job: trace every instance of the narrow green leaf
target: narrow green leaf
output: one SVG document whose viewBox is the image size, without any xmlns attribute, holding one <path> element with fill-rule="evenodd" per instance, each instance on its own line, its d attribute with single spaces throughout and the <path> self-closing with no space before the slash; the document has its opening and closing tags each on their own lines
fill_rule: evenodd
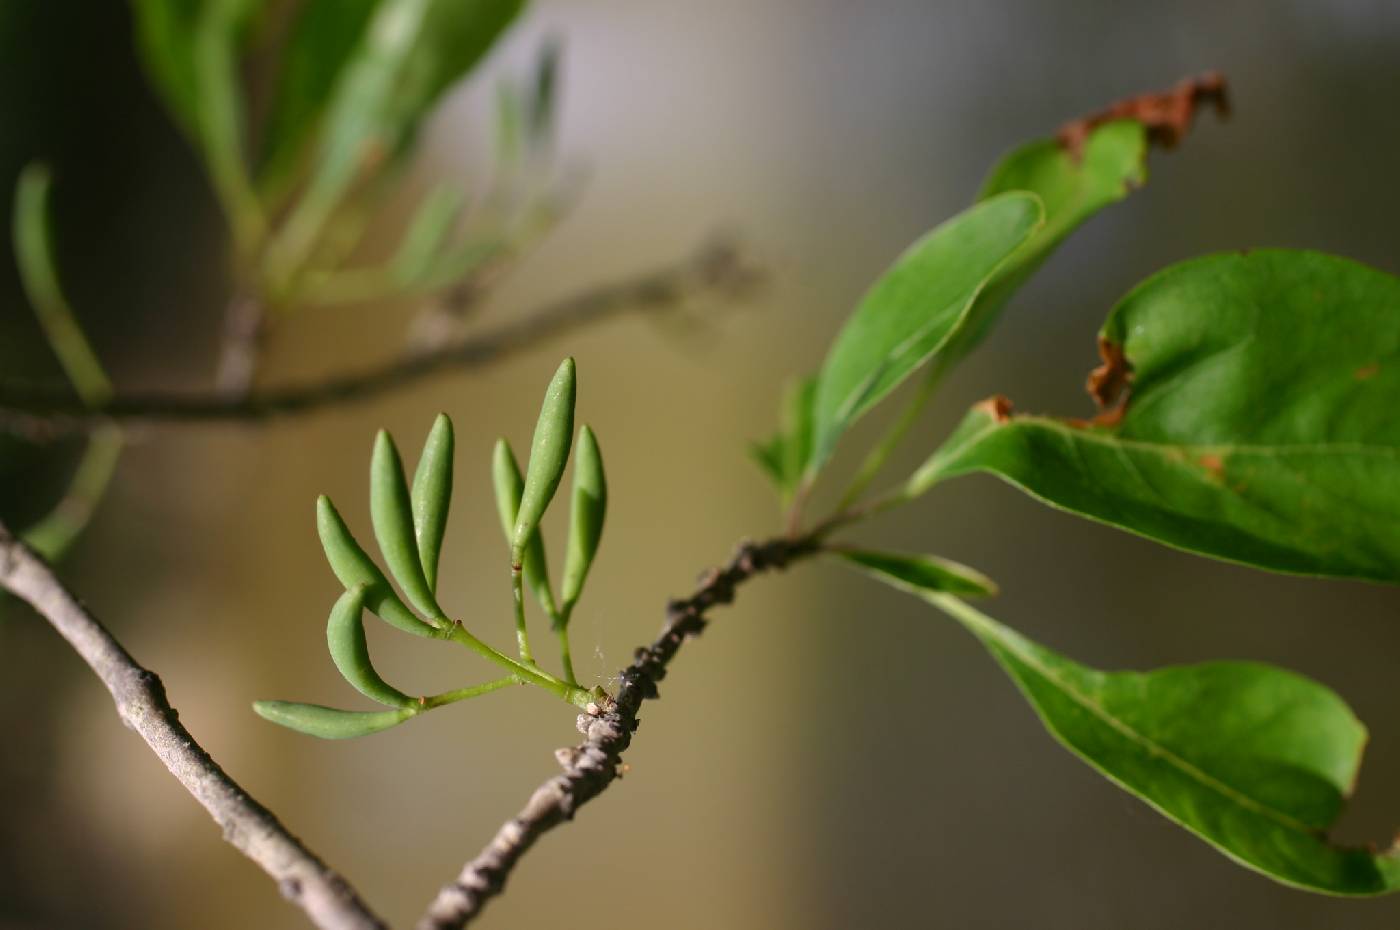
<svg viewBox="0 0 1400 930">
<path fill-rule="evenodd" d="M 367 585 L 365 606 L 392 626 L 415 635 L 432 638 L 437 636 L 436 631 L 410 611 L 398 597 L 384 575 L 358 544 L 328 497 L 321 495 L 317 502 L 317 521 L 318 531 L 329 565 L 346 590 L 362 583 Z"/>
<path fill-rule="evenodd" d="M 454 435 L 451 420 L 444 414 L 439 414 L 428 436 L 417 466 L 411 494 L 414 530 L 423 576 L 430 591 L 436 592 L 439 559 L 451 503 L 454 442 Z"/>
<path fill-rule="evenodd" d="M 54 252 L 49 200 L 51 185 L 48 169 L 37 163 L 28 165 L 21 173 L 16 190 L 12 232 L 16 262 L 25 293 L 54 353 L 78 396 L 88 405 L 101 405 L 112 396 L 111 384 L 61 288 Z M 109 487 L 124 444 L 122 431 L 112 424 L 93 431 L 63 496 L 51 510 L 25 528 L 22 534 L 24 541 L 52 563 L 62 556 L 80 536 Z"/>
<path fill-rule="evenodd" d="M 329 653 L 345 680 L 364 695 L 375 701 L 392 707 L 403 708 L 416 703 L 414 699 L 387 684 L 376 671 L 369 656 L 362 617 L 368 585 L 360 583 L 343 593 L 330 612 L 327 625 L 327 641 Z"/>
<path fill-rule="evenodd" d="M 449 184 L 441 184 L 425 195 L 390 263 L 391 273 L 398 286 L 408 288 L 420 283 L 434 270 L 436 261 L 442 253 L 465 206 L 465 196 L 460 188 Z"/>
<path fill-rule="evenodd" d="M 319 129 L 334 88 L 363 39 L 371 17 L 380 2 L 376 0 L 307 0 L 302 5 L 295 23 L 289 33 L 275 85 L 260 158 L 259 180 L 265 188 L 282 186 L 305 158 L 307 148 Z"/>
<path fill-rule="evenodd" d="M 860 550 L 837 550 L 835 554 L 873 577 L 909 593 L 938 592 L 977 597 L 994 596 L 997 592 L 997 586 L 992 580 L 976 570 L 953 561 L 932 555 L 910 555 Z"/>
<path fill-rule="evenodd" d="M 381 429 L 377 436 L 371 462 L 370 483 L 370 510 L 375 535 L 384 558 L 404 594 L 421 613 L 434 618 L 443 616 L 425 576 L 415 535 L 414 510 L 399 454 L 388 432 Z"/>
<path fill-rule="evenodd" d="M 911 480 L 906 493 L 916 495 L 940 480 L 978 470 L 994 473 L 1054 506 L 1196 553 L 1282 572 L 1400 582 L 1400 349 L 1400 279 L 1347 260 L 1311 252 L 1262 251 L 1201 258 L 1172 267 L 1145 281 L 1114 309 L 1100 336 L 1108 362 L 1093 378 L 1097 393 L 1110 404 L 1120 394 L 1114 414 L 1098 424 L 1010 414 L 1006 402 L 980 404 Z"/>
<path fill-rule="evenodd" d="M 541 47 L 536 60 L 533 86 L 529 111 L 529 129 L 533 146 L 548 145 L 552 138 L 556 121 L 558 78 L 563 47 L 557 39 L 547 39 Z"/>
<path fill-rule="evenodd" d="M 239 56 L 246 27 L 259 4 L 256 0 L 134 0 L 138 49 L 150 79 L 184 129 L 200 150 L 218 195 L 241 247 L 251 248 L 262 229 L 262 218 L 247 169 L 245 146 L 245 107 L 239 71 Z"/>
<path fill-rule="evenodd" d="M 601 539 L 607 507 L 607 488 L 602 458 L 593 431 L 585 424 L 580 432 L 574 470 L 570 532 L 564 567 L 561 591 L 563 603 L 562 614 L 566 621 L 580 595 Z"/>
<path fill-rule="evenodd" d="M 782 435 L 776 435 L 765 441 L 751 441 L 748 445 L 749 456 L 769 478 L 777 490 L 785 497 L 790 494 L 784 464 L 785 446 Z"/>
<path fill-rule="evenodd" d="M 1354 787 L 1367 731 L 1337 694 L 1301 676 L 1256 662 L 1216 662 L 1151 671 L 1107 673 L 1088 668 L 1029 640 L 950 596 L 930 593 L 924 598 L 956 618 L 977 636 L 1021 690 L 1050 732 L 1065 746 L 1112 781 L 1240 863 L 1287 885 L 1335 895 L 1378 895 L 1400 890 L 1400 852 L 1338 847 L 1325 838 Z"/>
<path fill-rule="evenodd" d="M 493 455 L 493 483 L 498 512 L 507 544 L 512 544 L 523 487 L 523 478 L 511 448 L 505 439 L 498 439 Z M 552 617 L 558 613 L 550 585 L 543 539 L 537 528 L 526 545 L 522 562 L 523 581 L 531 590 L 545 612 Z"/>
<path fill-rule="evenodd" d="M 523 0 L 380 0 L 353 57 L 336 81 L 307 186 L 274 245 L 276 272 L 289 277 L 302 267 L 328 223 L 356 182 L 408 147 L 427 113 L 449 86 L 472 69 L 523 7 Z"/>
<path fill-rule="evenodd" d="M 576 382 L 575 362 L 567 357 L 558 368 L 546 391 L 533 439 L 520 505 L 512 535 L 512 557 L 518 564 L 530 536 L 535 533 L 563 475 L 572 445 Z"/>
<path fill-rule="evenodd" d="M 54 252 L 49 202 L 52 181 L 48 168 L 40 163 L 31 163 L 21 172 L 16 190 L 12 232 L 16 261 L 25 293 L 54 352 L 77 393 L 86 404 L 99 405 L 111 398 L 112 386 L 75 316 L 61 288 Z"/>
<path fill-rule="evenodd" d="M 364 736 L 393 727 L 416 715 L 414 708 L 386 711 L 357 712 L 304 703 L 283 701 L 258 701 L 253 704 L 255 712 L 268 721 L 308 735 L 324 739 L 344 739 Z"/>
<path fill-rule="evenodd" d="M 751 454 L 762 468 L 769 474 L 786 503 L 802 482 L 813 451 L 814 406 L 817 378 L 806 377 L 791 381 L 785 388 L 781 409 L 779 431 L 765 443 L 751 443 Z"/>
<path fill-rule="evenodd" d="M 850 317 L 832 347 L 820 373 L 815 397 L 813 454 L 808 469 L 814 473 L 828 460 L 842 432 L 933 356 L 963 324 L 976 297 L 1006 259 L 1042 225 L 1043 210 L 1036 195 L 1014 191 L 987 200 L 950 219 L 914 243 L 874 285 Z"/>
</svg>

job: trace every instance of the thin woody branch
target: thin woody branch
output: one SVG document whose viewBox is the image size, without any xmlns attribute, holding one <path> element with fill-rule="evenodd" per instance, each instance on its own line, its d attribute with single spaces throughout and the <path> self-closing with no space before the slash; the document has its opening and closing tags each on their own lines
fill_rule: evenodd
<svg viewBox="0 0 1400 930">
<path fill-rule="evenodd" d="M 61 634 L 109 690 L 123 723 L 138 733 L 165 766 L 221 827 L 225 840 L 264 870 L 276 882 L 284 897 L 304 910 L 310 921 L 322 930 L 385 930 L 386 925 L 366 906 L 346 880 L 328 867 L 265 808 L 232 780 L 184 728 L 167 699 L 160 678 L 137 663 L 118 642 L 62 585 L 46 563 L 0 523 L 0 585 L 27 602 Z"/>
<path fill-rule="evenodd" d="M 400 359 L 374 368 L 309 385 L 270 389 L 235 398 L 220 392 L 120 394 L 90 409 L 69 393 L 12 384 L 0 385 L 0 428 L 35 438 L 86 432 L 111 421 L 126 425 L 262 421 L 359 401 L 420 382 L 450 370 L 468 370 L 494 363 L 517 351 L 591 323 L 627 312 L 652 312 L 675 308 L 687 301 L 705 297 L 737 298 L 749 294 L 762 277 L 734 245 L 720 242 L 708 246 L 681 263 L 626 280 L 606 284 L 556 302 L 519 319 L 426 353 Z"/>
<path fill-rule="evenodd" d="M 731 603 L 737 586 L 755 575 L 780 568 L 819 551 L 815 536 L 794 539 L 780 538 L 760 544 L 744 543 L 725 567 L 706 572 L 694 594 L 668 604 L 666 623 L 657 639 L 649 646 L 638 648 L 633 662 L 621 672 L 617 698 L 578 719 L 579 730 L 587 737 L 580 745 L 555 752 L 564 771 L 540 785 L 517 816 L 506 822 L 487 846 L 465 865 L 456 879 L 441 889 L 417 925 L 417 930 L 459 930 L 478 916 L 488 901 L 502 892 L 506 881 L 520 859 L 545 832 L 573 817 L 578 808 L 604 791 L 621 773 L 621 758 L 639 724 L 637 715 L 643 701 L 659 697 L 657 686 L 683 642 L 702 632 L 707 623 L 705 614 L 713 605 Z"/>
</svg>

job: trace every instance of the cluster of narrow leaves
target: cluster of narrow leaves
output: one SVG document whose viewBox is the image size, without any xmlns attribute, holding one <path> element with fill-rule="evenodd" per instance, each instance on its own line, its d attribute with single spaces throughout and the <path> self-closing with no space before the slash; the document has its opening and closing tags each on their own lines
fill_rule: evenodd
<svg viewBox="0 0 1400 930">
<path fill-rule="evenodd" d="M 543 50 L 529 82 L 504 84 L 498 98 L 496 178 L 480 204 L 491 219 L 482 229 L 463 229 L 469 197 L 459 187 L 443 185 L 427 193 L 393 254 L 379 263 L 351 265 L 349 257 L 377 216 L 433 110 L 454 83 L 472 73 L 524 7 L 524 0 L 309 0 L 294 5 L 292 17 L 277 0 L 133 0 L 139 53 L 151 82 L 198 152 L 229 223 L 245 284 L 271 304 L 283 308 L 408 295 L 450 286 L 512 246 L 554 206 L 541 177 L 551 151 L 558 54 L 552 45 Z M 240 70 L 250 56 L 274 74 L 266 104 L 252 105 Z M 258 125 L 250 120 L 254 110 L 268 114 Z"/>
<path fill-rule="evenodd" d="M 597 553 L 606 511 L 606 483 L 596 438 L 587 426 L 582 427 L 575 459 L 570 527 L 560 603 L 552 596 L 540 524 L 566 470 L 572 447 L 576 377 L 573 359 L 565 359 L 549 385 L 535 431 L 527 471 L 522 477 L 506 439 L 498 441 L 493 466 L 496 499 L 510 553 L 510 572 L 514 594 L 518 657 L 510 656 L 486 644 L 443 610 L 437 598 L 441 554 L 453 489 L 454 432 L 447 415 L 439 415 L 426 440 L 410 486 L 393 439 L 382 430 L 375 441 L 370 470 L 370 512 L 373 531 L 389 575 L 363 550 L 333 504 L 323 495 L 317 502 L 317 528 L 330 567 L 345 589 L 332 608 L 327 623 L 327 648 L 342 677 L 363 695 L 390 708 L 386 711 L 353 711 L 289 701 L 258 701 L 253 708 L 266 719 L 314 736 L 336 739 L 365 735 L 397 725 L 425 711 L 514 684 L 538 684 L 576 706 L 586 706 L 599 692 L 583 688 L 575 678 L 568 650 L 568 623 Z M 371 663 L 363 623 L 365 609 L 396 629 L 425 638 L 456 642 L 504 669 L 505 676 L 433 696 L 412 696 L 385 682 Z M 530 649 L 521 593 L 522 577 L 528 581 L 558 636 L 564 677 L 553 676 L 538 665 Z"/>
<path fill-rule="evenodd" d="M 1352 261 L 1304 250 L 1211 255 L 1172 266 L 1142 283 L 1113 309 L 1098 337 L 1104 362 L 1088 383 L 1103 412 L 1092 420 L 1017 415 L 1004 397 L 981 402 L 911 476 L 873 499 L 864 493 L 947 371 L 985 336 L 1003 304 L 1078 224 L 1145 181 L 1146 126 L 1129 118 L 1094 127 L 1077 153 L 1050 139 L 1016 150 L 997 166 L 977 203 L 914 243 L 870 290 L 838 335 L 819 373 L 791 390 L 777 435 L 753 451 L 792 510 L 795 533 L 803 500 L 849 426 L 920 370 L 923 383 L 888 435 L 867 455 L 836 512 L 809 531 L 846 562 L 949 613 L 982 642 L 1061 742 L 1103 774 L 1237 861 L 1288 885 L 1331 894 L 1368 895 L 1400 890 L 1400 854 L 1334 845 L 1326 837 L 1355 783 L 1366 731 L 1337 694 L 1291 672 L 1255 663 L 1217 662 L 1138 673 L 1097 672 L 1034 643 L 968 605 L 962 598 L 994 593 L 991 582 L 974 570 L 937 557 L 873 552 L 826 541 L 833 532 L 879 510 L 908 503 L 943 482 L 974 472 L 993 473 L 1048 504 L 1185 550 L 1276 572 L 1400 583 L 1400 308 L 1400 279 Z"/>
</svg>

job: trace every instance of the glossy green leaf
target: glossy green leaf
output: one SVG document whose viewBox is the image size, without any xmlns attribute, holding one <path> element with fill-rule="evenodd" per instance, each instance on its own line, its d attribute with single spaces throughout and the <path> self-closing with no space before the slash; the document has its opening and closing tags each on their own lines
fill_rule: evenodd
<svg viewBox="0 0 1400 930">
<path fill-rule="evenodd" d="M 280 186 L 305 157 L 307 147 L 319 128 L 335 87 L 363 40 L 371 17 L 381 0 L 307 0 L 301 4 L 296 21 L 289 32 L 276 80 L 260 158 L 259 179 L 266 186 Z"/>
<path fill-rule="evenodd" d="M 834 553 L 844 560 L 885 583 L 910 593 L 938 592 L 977 597 L 992 596 L 997 593 L 997 586 L 992 580 L 976 570 L 948 559 L 930 555 L 912 555 L 861 550 L 838 549 Z"/>
<path fill-rule="evenodd" d="M 586 424 L 580 431 L 574 470 L 570 529 L 561 589 L 565 623 L 579 597 L 599 546 L 604 524 L 607 504 L 607 487 L 603 463 L 596 439 L 590 428 Z"/>
<path fill-rule="evenodd" d="M 1304 889 L 1338 895 L 1377 895 L 1400 889 L 1400 854 L 1334 846 L 1325 838 L 1355 785 L 1367 731 L 1337 694 L 1300 675 L 1258 663 L 1216 662 L 1151 671 L 1107 673 L 1088 668 L 1029 640 L 952 597 L 931 593 L 925 599 L 951 614 L 978 637 L 1022 691 L 1048 729 L 1065 746 L 1111 780 L 1240 863 L 1281 882 Z"/>
<path fill-rule="evenodd" d="M 414 510 L 399 454 L 392 439 L 386 431 L 382 430 L 377 435 L 371 463 L 370 482 L 370 506 L 373 529 L 386 563 L 409 601 L 423 614 L 436 618 L 443 616 L 425 576 L 415 533 Z"/>
<path fill-rule="evenodd" d="M 416 703 L 414 699 L 387 684 L 376 671 L 369 656 L 362 617 L 368 585 L 361 583 L 344 592 L 332 608 L 327 623 L 327 638 L 328 650 L 335 664 L 347 682 L 370 699 L 392 707 L 403 708 Z"/>
<path fill-rule="evenodd" d="M 419 618 L 400 600 L 385 576 L 358 544 L 328 497 L 322 495 L 317 502 L 317 521 L 318 531 L 329 565 L 346 590 L 362 583 L 367 585 L 365 606 L 392 626 L 407 632 L 430 638 L 438 635 L 434 629 Z"/>
<path fill-rule="evenodd" d="M 411 495 L 414 531 L 424 579 L 430 591 L 436 592 L 439 560 L 451 503 L 454 444 L 454 435 L 451 420 L 444 414 L 439 414 L 428 436 L 416 469 Z"/>
<path fill-rule="evenodd" d="M 1126 408 L 1116 422 L 1098 426 L 1035 416 L 1009 416 L 1004 403 L 981 403 L 909 483 L 910 496 L 945 478 L 980 470 L 996 474 L 1055 506 L 1197 553 L 1283 572 L 1400 581 L 1400 343 L 1400 280 L 1351 261 L 1311 252 L 1266 251 L 1208 257 L 1177 265 L 1147 280 L 1114 309 L 1101 334 L 1112 357 L 1121 346 L 1125 365 L 1114 366 L 1130 380 Z"/>
<path fill-rule="evenodd" d="M 1014 150 L 994 166 L 978 198 L 983 201 L 1011 191 L 1029 191 L 1039 196 L 1045 209 L 1045 221 L 998 271 L 975 300 L 965 322 L 940 354 L 940 363 L 946 367 L 962 358 L 987 336 L 1002 308 L 1070 233 L 1095 213 L 1121 200 L 1146 182 L 1147 133 L 1140 122 L 1125 120 L 1104 124 L 1089 134 L 1077 159 L 1056 139 L 1041 139 Z"/>
<path fill-rule="evenodd" d="M 814 472 L 825 463 L 845 429 L 939 351 L 963 324 L 978 294 L 1006 260 L 1042 224 L 1043 210 L 1034 194 L 1012 192 L 986 200 L 953 217 L 914 243 L 870 289 L 838 335 L 820 371 L 815 397 L 813 451 L 808 470 Z"/>
<path fill-rule="evenodd" d="M 268 721 L 308 735 L 324 739 L 344 739 L 364 736 L 393 727 L 415 716 L 417 712 L 414 708 L 386 711 L 357 712 L 304 703 L 284 701 L 258 701 L 253 704 L 255 712 Z"/>
<path fill-rule="evenodd" d="M 512 544 L 524 482 L 513 452 L 505 439 L 499 439 L 493 453 L 492 475 L 498 512 L 507 544 Z M 550 585 L 543 539 L 537 528 L 526 545 L 522 561 L 523 581 L 532 591 L 545 612 L 552 617 L 556 615 L 557 609 Z"/>
<path fill-rule="evenodd" d="M 575 364 L 573 358 L 566 358 L 559 367 L 547 388 L 534 434 L 519 508 L 511 539 L 513 558 L 518 562 L 531 535 L 535 533 L 544 514 L 556 491 L 566 466 L 572 444 L 576 383 Z"/>
</svg>

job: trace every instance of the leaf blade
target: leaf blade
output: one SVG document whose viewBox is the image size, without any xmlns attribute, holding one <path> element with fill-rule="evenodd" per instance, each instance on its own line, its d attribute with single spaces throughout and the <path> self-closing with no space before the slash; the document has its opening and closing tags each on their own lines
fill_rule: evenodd
<svg viewBox="0 0 1400 930">
<path fill-rule="evenodd" d="M 1017 685 L 1053 736 L 1103 775 L 1239 863 L 1284 884 L 1327 894 L 1354 896 L 1386 894 L 1400 889 L 1400 860 L 1394 850 L 1381 853 L 1333 845 L 1321 834 L 1334 822 L 1353 785 L 1366 739 L 1365 729 L 1336 693 L 1299 675 L 1259 663 L 1220 662 L 1166 668 L 1144 673 L 1096 671 L 1039 645 L 952 597 L 932 593 L 924 598 L 954 617 L 979 639 Z"/>
<path fill-rule="evenodd" d="M 347 589 L 362 583 L 367 585 L 365 606 L 390 625 L 418 636 L 433 638 L 438 635 L 436 630 L 413 613 L 399 598 L 383 573 L 359 545 L 329 498 L 323 494 L 317 500 L 317 529 L 327 560 L 339 581 Z"/>
<path fill-rule="evenodd" d="M 370 485 L 370 507 L 373 529 L 383 556 L 400 587 L 413 605 L 429 617 L 442 618 L 442 613 L 426 580 L 415 534 L 414 510 L 399 454 L 388 432 L 381 429 L 377 435 L 371 462 Z"/>
<path fill-rule="evenodd" d="M 1353 262 L 1312 252 L 1263 251 L 1205 257 L 1174 266 L 1145 281 L 1114 309 L 1102 333 L 1109 355 L 1120 359 L 1116 379 L 1131 378 L 1130 396 L 1118 417 L 1099 424 L 1009 415 L 1005 404 L 978 404 L 951 438 L 911 479 L 905 493 L 913 497 L 943 479 L 980 470 L 991 473 L 1060 508 L 1187 551 L 1278 572 L 1400 582 L 1400 423 L 1390 414 L 1400 393 L 1400 280 Z"/>
<path fill-rule="evenodd" d="M 1043 221 L 1043 211 L 1033 193 L 1011 192 L 989 199 L 944 222 L 908 248 L 865 295 L 834 342 L 819 374 L 815 400 L 813 452 L 808 467 L 813 473 L 828 460 L 841 433 L 939 350 L 961 325 L 976 296 L 997 269 Z"/>
<path fill-rule="evenodd" d="M 574 359 L 566 358 L 560 365 L 547 388 L 534 434 L 512 538 L 512 556 L 518 563 L 531 536 L 536 530 L 561 481 L 573 442 L 573 423 L 576 392 L 576 373 Z"/>
<path fill-rule="evenodd" d="M 327 623 L 327 646 L 334 663 L 344 679 L 363 695 L 382 704 L 400 709 L 414 705 L 414 699 L 388 684 L 376 671 L 370 658 L 361 616 L 369 586 L 361 582 L 343 593 L 331 609 Z"/>
<path fill-rule="evenodd" d="M 507 546 L 512 543 L 524 482 L 516 459 L 507 441 L 503 438 L 498 440 L 493 453 L 492 475 L 498 512 Z M 524 583 L 531 589 L 541 607 L 552 617 L 558 612 L 550 585 L 543 538 L 537 528 L 526 545 L 521 563 Z"/>
<path fill-rule="evenodd" d="M 417 713 L 410 708 L 387 711 L 352 711 L 298 702 L 269 700 L 254 702 L 253 707 L 257 714 L 270 722 L 314 737 L 337 740 L 355 738 L 386 730 L 412 718 Z"/>
<path fill-rule="evenodd" d="M 855 549 L 838 549 L 834 553 L 844 561 L 867 574 L 908 593 L 940 592 L 981 597 L 994 596 L 997 592 L 997 585 L 981 572 L 951 560 L 929 555 L 911 555 Z"/>
<path fill-rule="evenodd" d="M 451 504 L 455 437 L 451 420 L 444 414 L 439 414 L 430 431 L 419 459 L 410 495 L 412 508 L 414 533 L 424 578 L 430 592 L 436 593 L 439 560 Z"/>
<path fill-rule="evenodd" d="M 596 438 L 589 426 L 584 425 L 580 431 L 575 461 L 570 520 L 570 530 L 561 585 L 561 620 L 566 625 L 573 607 L 579 598 L 600 543 L 606 515 L 608 492 L 603 462 Z"/>
</svg>

